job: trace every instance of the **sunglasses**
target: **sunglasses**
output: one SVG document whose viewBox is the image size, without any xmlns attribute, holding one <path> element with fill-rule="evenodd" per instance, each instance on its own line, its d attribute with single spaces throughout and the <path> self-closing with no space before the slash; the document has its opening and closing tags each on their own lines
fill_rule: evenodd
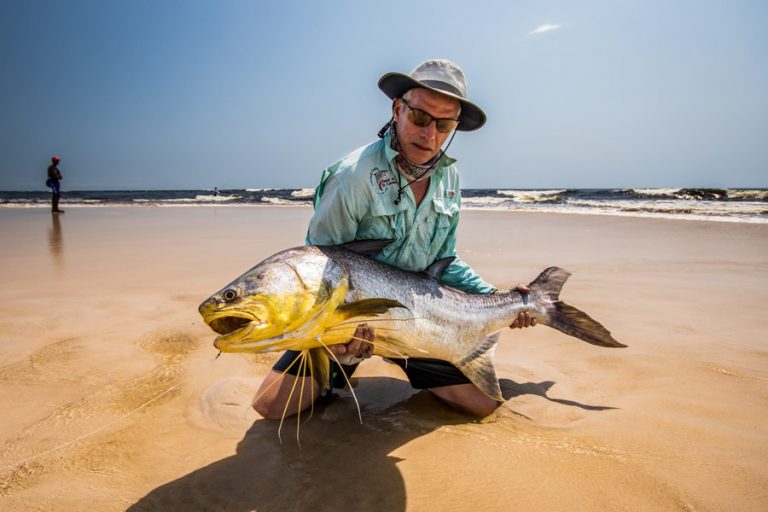
<svg viewBox="0 0 768 512">
<path fill-rule="evenodd" d="M 459 120 L 448 118 L 437 118 L 422 110 L 410 106 L 405 99 L 401 97 L 400 100 L 408 107 L 409 111 L 407 116 L 409 121 L 419 127 L 428 127 L 434 121 L 436 124 L 436 131 L 442 133 L 448 133 L 456 129 L 459 123 Z"/>
</svg>

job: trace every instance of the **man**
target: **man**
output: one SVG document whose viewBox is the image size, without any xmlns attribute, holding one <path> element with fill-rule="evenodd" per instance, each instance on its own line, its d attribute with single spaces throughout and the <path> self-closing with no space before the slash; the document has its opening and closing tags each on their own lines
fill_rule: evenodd
<svg viewBox="0 0 768 512">
<path fill-rule="evenodd" d="M 48 167 L 47 172 L 48 178 L 45 184 L 52 189 L 52 213 L 57 214 L 65 212 L 58 207 L 61 194 L 60 193 L 60 181 L 63 179 L 60 171 L 58 168 L 58 164 L 61 159 L 57 156 L 51 156 L 51 165 Z"/>
<path fill-rule="evenodd" d="M 379 133 L 381 139 L 352 153 L 324 171 L 315 195 L 315 212 L 310 222 L 306 242 L 313 245 L 334 245 L 362 239 L 393 239 L 376 258 L 381 261 L 406 270 L 422 271 L 437 259 L 454 256 L 460 204 L 460 187 L 455 161 L 446 155 L 442 146 L 459 131 L 474 131 L 485 123 L 486 116 L 480 108 L 467 99 L 465 78 L 461 69 L 450 60 L 434 59 L 420 64 L 409 74 L 387 73 L 379 81 L 379 88 L 392 99 L 392 118 Z M 411 358 L 407 360 L 389 359 L 403 369 L 414 387 L 429 390 L 446 403 L 469 414 L 486 417 L 500 404 L 483 393 L 452 365 L 444 361 Z M 289 415 L 309 407 L 319 396 L 319 386 L 305 383 L 305 388 L 315 390 L 314 395 L 290 396 L 295 380 L 309 377 L 296 375 L 298 365 L 288 368 L 298 353 L 289 351 L 277 362 L 260 387 L 252 406 L 266 418 L 280 418 L 286 410 Z M 359 326 L 352 340 L 347 345 L 336 345 L 331 348 L 345 368 L 341 369 L 334 363 L 334 386 L 343 388 L 345 379 L 337 373 L 342 370 L 349 376 L 360 361 L 372 354 L 375 329 L 364 324 Z M 440 279 L 442 283 L 469 293 L 492 293 L 497 290 L 473 271 L 469 265 L 457 258 L 445 269 Z M 527 327 L 533 324 L 528 312 L 520 315 L 510 327 Z"/>
</svg>

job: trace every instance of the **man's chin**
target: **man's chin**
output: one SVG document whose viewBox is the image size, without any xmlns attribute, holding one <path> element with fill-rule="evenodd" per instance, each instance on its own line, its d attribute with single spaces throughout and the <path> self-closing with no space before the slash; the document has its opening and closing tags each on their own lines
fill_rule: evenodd
<svg viewBox="0 0 768 512">
<path fill-rule="evenodd" d="M 406 153 L 405 155 L 408 160 L 413 163 L 419 165 L 424 165 L 431 161 L 437 153 L 429 150 L 426 150 L 414 147 L 412 151 Z"/>
</svg>

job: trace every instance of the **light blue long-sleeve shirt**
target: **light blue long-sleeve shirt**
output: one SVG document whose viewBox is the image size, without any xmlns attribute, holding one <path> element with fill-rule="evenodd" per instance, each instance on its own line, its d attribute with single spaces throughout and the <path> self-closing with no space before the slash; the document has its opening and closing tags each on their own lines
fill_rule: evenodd
<svg viewBox="0 0 768 512">
<path fill-rule="evenodd" d="M 452 256 L 456 258 L 445 270 L 440 278 L 441 283 L 469 293 L 492 293 L 496 288 L 483 280 L 468 264 L 458 258 L 455 250 L 457 229 L 460 215 L 460 190 L 458 173 L 453 159 L 443 155 L 432 175 L 428 191 L 418 207 L 410 187 L 404 187 L 399 204 L 395 204 L 399 188 L 406 183 L 404 177 L 399 180 L 394 161 L 397 152 L 390 147 L 390 133 L 382 139 L 359 149 L 332 165 L 324 171 L 314 199 L 315 212 L 310 222 L 306 242 L 311 245 L 337 245 L 355 240 L 376 239 L 393 239 L 392 243 L 384 248 L 376 259 L 405 270 L 424 271 L 434 260 Z"/>
</svg>

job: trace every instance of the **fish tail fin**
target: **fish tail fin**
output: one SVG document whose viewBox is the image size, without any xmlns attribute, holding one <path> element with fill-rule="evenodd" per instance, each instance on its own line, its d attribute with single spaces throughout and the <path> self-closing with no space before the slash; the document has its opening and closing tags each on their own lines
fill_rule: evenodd
<svg viewBox="0 0 768 512">
<path fill-rule="evenodd" d="M 532 294 L 538 293 L 545 298 L 547 313 L 546 317 L 541 319 L 542 323 L 591 344 L 606 347 L 627 347 L 612 337 L 611 333 L 602 325 L 582 311 L 559 300 L 561 289 L 571 274 L 565 270 L 557 267 L 550 267 L 542 272 L 529 286 Z"/>
</svg>

